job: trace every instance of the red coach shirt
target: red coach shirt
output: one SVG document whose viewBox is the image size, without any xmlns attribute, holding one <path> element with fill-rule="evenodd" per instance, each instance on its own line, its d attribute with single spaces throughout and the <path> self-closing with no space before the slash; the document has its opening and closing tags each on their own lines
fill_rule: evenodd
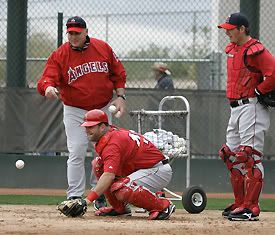
<svg viewBox="0 0 275 235">
<path fill-rule="evenodd" d="M 125 88 L 126 76 L 125 70 L 121 62 L 119 61 L 109 45 L 103 41 L 93 38 L 89 38 L 90 42 L 85 50 L 79 51 L 71 48 L 69 42 L 65 43 L 50 55 L 42 75 L 37 84 L 37 88 L 40 94 L 44 96 L 47 86 L 59 87 L 60 97 L 64 104 L 88 110 L 105 107 L 112 98 L 114 89 L 121 88 Z"/>
<path fill-rule="evenodd" d="M 96 150 L 103 162 L 104 172 L 108 172 L 113 173 L 117 176 L 121 176 L 124 177 L 140 169 L 145 169 L 150 168 L 159 162 L 165 159 L 164 155 L 149 141 L 142 136 L 132 131 L 117 128 L 112 126 L 109 132 L 104 135 L 99 141 L 96 145 Z"/>
</svg>

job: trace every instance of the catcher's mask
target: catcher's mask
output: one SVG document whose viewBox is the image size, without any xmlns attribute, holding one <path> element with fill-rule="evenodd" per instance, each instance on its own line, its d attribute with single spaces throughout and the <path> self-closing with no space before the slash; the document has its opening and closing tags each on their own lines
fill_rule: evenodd
<svg viewBox="0 0 275 235">
<path fill-rule="evenodd" d="M 87 127 L 91 127 L 99 124 L 100 123 L 108 123 L 108 117 L 104 111 L 97 109 L 93 109 L 95 110 L 88 111 L 85 115 L 84 119 L 84 123 L 80 126 Z"/>
</svg>

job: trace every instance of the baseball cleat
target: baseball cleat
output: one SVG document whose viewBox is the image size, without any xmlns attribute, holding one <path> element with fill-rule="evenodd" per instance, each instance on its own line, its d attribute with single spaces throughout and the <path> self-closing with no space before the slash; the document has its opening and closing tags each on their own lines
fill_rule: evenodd
<svg viewBox="0 0 275 235">
<path fill-rule="evenodd" d="M 228 205 L 224 210 L 222 213 L 222 215 L 224 218 L 228 218 L 229 214 L 235 209 L 238 207 L 235 203 L 231 203 L 233 204 Z"/>
<path fill-rule="evenodd" d="M 114 209 L 115 208 L 109 207 L 103 207 L 96 211 L 95 214 L 97 216 L 130 216 L 132 215 L 130 207 L 128 205 L 124 208 L 126 209 L 122 212 L 119 212 Z"/>
<path fill-rule="evenodd" d="M 162 211 L 160 212 L 155 212 L 157 211 L 150 213 L 150 214 L 148 219 L 151 220 L 165 220 L 169 219 L 172 213 L 175 212 L 176 207 L 175 206 L 172 202 L 170 202 L 169 206 Z"/>
<path fill-rule="evenodd" d="M 244 208 L 243 210 L 233 213 L 232 212 L 228 215 L 228 219 L 231 221 L 258 221 L 259 219 L 258 215 L 254 215 L 250 209 Z"/>
</svg>

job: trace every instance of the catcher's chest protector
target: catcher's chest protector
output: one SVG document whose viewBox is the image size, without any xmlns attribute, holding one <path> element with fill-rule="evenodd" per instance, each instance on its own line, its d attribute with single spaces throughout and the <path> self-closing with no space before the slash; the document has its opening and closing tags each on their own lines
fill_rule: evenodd
<svg viewBox="0 0 275 235">
<path fill-rule="evenodd" d="M 225 51 L 227 54 L 227 72 L 228 74 L 226 92 L 227 98 L 232 99 L 240 99 L 246 97 L 254 97 L 255 93 L 254 91 L 258 84 L 262 81 L 262 77 L 260 73 L 254 72 L 248 69 L 244 62 L 244 54 L 249 46 L 256 41 L 252 40 L 248 45 L 246 44 L 242 46 L 238 46 L 231 43 L 226 47 Z"/>
</svg>

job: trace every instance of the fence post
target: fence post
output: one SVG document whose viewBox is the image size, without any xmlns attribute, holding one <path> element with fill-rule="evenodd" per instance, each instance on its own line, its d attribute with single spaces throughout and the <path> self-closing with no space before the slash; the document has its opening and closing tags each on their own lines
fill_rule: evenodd
<svg viewBox="0 0 275 235">
<path fill-rule="evenodd" d="M 57 47 L 60 47 L 62 45 L 63 37 L 63 12 L 58 12 L 58 30 L 57 35 L 58 33 Z"/>
<path fill-rule="evenodd" d="M 27 25 L 27 6 L 28 0 L 8 0 L 8 15 L 7 20 L 8 18 L 7 27 L 7 87 L 26 87 L 26 59 Z"/>
<path fill-rule="evenodd" d="M 245 15 L 246 15 L 249 21 L 249 27 L 251 36 L 255 38 L 259 39 L 259 20 L 260 4 L 260 0 L 252 0 L 254 1 L 248 0 L 240 0 L 240 12 L 241 12 Z"/>
</svg>

